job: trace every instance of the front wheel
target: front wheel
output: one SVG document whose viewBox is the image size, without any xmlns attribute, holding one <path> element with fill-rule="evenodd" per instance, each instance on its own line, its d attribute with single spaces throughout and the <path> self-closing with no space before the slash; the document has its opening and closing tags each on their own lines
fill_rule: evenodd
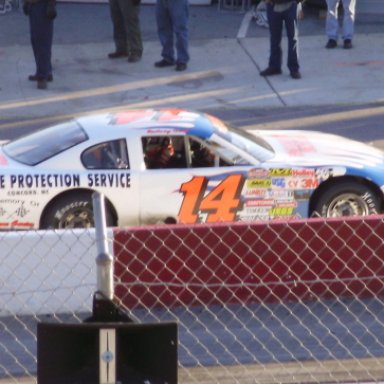
<svg viewBox="0 0 384 384">
<path fill-rule="evenodd" d="M 348 182 L 332 185 L 324 192 L 320 196 L 315 203 L 312 216 L 318 215 L 322 217 L 362 216 L 377 214 L 381 211 L 380 206 L 380 201 L 376 194 L 371 189 L 364 185 Z"/>
<path fill-rule="evenodd" d="M 80 194 L 65 196 L 54 202 L 45 213 L 41 223 L 41 229 L 46 229 L 50 228 L 57 229 L 86 228 L 91 228 L 95 226 L 94 216 L 91 195 L 84 193 L 78 193 Z M 106 216 L 107 226 L 112 226 L 114 225 L 112 216 L 106 207 Z"/>
</svg>

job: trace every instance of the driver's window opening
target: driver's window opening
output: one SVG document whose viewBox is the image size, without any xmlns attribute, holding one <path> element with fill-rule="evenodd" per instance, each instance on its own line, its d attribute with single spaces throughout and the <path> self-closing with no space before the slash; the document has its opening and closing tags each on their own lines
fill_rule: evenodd
<svg viewBox="0 0 384 384">
<path fill-rule="evenodd" d="M 187 162 L 186 157 L 184 137 L 180 136 L 153 136 L 149 137 L 143 137 L 142 141 L 144 160 L 147 169 L 162 169 L 183 168 L 187 168 Z"/>
</svg>

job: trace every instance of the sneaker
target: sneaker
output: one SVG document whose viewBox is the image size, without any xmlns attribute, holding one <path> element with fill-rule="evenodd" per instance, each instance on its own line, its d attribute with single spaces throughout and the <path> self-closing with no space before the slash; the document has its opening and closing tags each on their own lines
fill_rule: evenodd
<svg viewBox="0 0 384 384">
<path fill-rule="evenodd" d="M 346 49 L 351 49 L 352 47 L 352 40 L 350 39 L 345 39 L 344 42 L 343 48 Z"/>
<path fill-rule="evenodd" d="M 29 77 L 28 75 L 28 80 L 31 81 L 38 81 L 39 79 L 40 78 L 36 75 L 30 75 Z M 48 75 L 46 79 L 48 82 L 52 82 L 53 81 L 53 77 L 51 73 L 50 75 Z"/>
<path fill-rule="evenodd" d="M 269 67 L 264 70 L 260 72 L 260 76 L 266 77 L 267 76 L 280 75 L 282 73 L 281 69 L 278 69 Z"/>
<path fill-rule="evenodd" d="M 128 56 L 128 62 L 133 63 L 137 62 L 141 60 L 141 55 L 136 54 L 132 54 Z"/>
<path fill-rule="evenodd" d="M 117 51 L 113 52 L 108 54 L 108 58 L 113 59 L 126 57 L 128 56 L 127 52 Z"/>
<path fill-rule="evenodd" d="M 37 80 L 37 88 L 40 89 L 46 89 L 47 87 L 47 80 L 45 79 L 41 79 Z"/>
<path fill-rule="evenodd" d="M 325 47 L 328 49 L 332 49 L 337 47 L 337 41 L 333 39 L 329 39 Z"/>
<path fill-rule="evenodd" d="M 171 66 L 175 65 L 173 61 L 169 61 L 165 59 L 163 59 L 154 63 L 155 67 L 161 68 Z"/>
<path fill-rule="evenodd" d="M 301 73 L 298 71 L 291 71 L 290 74 L 293 79 L 301 79 Z"/>
<path fill-rule="evenodd" d="M 176 65 L 175 70 L 178 71 L 183 71 L 187 69 L 187 64 L 182 62 L 177 62 Z"/>
</svg>

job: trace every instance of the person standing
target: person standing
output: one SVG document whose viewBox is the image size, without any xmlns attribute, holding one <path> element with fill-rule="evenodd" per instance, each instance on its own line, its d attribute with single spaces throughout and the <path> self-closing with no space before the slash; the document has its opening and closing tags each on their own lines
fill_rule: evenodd
<svg viewBox="0 0 384 384">
<path fill-rule="evenodd" d="M 269 26 L 270 38 L 270 54 L 268 67 L 264 70 L 260 72 L 260 76 L 267 76 L 278 75 L 282 73 L 281 67 L 282 65 L 282 50 L 281 45 L 282 39 L 283 25 L 285 24 L 286 33 L 288 41 L 288 49 L 287 64 L 290 74 L 293 79 L 300 79 L 301 75 L 299 69 L 300 68 L 298 60 L 298 28 L 297 24 L 298 16 L 298 3 L 302 3 L 302 0 L 265 0 L 267 8 L 267 17 Z"/>
<path fill-rule="evenodd" d="M 189 40 L 188 22 L 189 18 L 189 7 L 188 0 L 156 0 L 156 17 L 158 34 L 160 42 L 162 46 L 161 60 L 154 63 L 154 65 L 159 68 L 176 65 L 175 68 L 178 71 L 183 71 L 187 68 L 187 64 L 190 58 L 188 50 Z M 174 37 L 175 39 L 175 46 L 174 43 Z"/>
<path fill-rule="evenodd" d="M 328 41 L 326 45 L 326 49 L 332 49 L 337 47 L 339 23 L 338 19 L 339 17 L 338 11 L 341 0 L 327 0 L 326 34 L 328 38 Z M 352 41 L 354 33 L 354 26 L 355 14 L 356 0 L 342 0 L 344 12 L 342 30 L 342 37 L 344 41 L 343 45 L 344 49 L 352 49 Z"/>
<path fill-rule="evenodd" d="M 129 62 L 133 63 L 138 61 L 142 58 L 143 48 L 141 33 L 139 16 L 140 8 L 140 0 L 109 0 L 110 11 L 113 27 L 113 35 L 115 46 L 115 51 L 107 55 L 111 59 L 127 57 Z"/>
<path fill-rule="evenodd" d="M 29 16 L 30 32 L 30 38 L 36 66 L 36 73 L 27 77 L 31 81 L 37 81 L 37 89 L 47 89 L 47 82 L 48 82 L 53 80 L 52 71 L 52 65 L 51 61 L 54 24 L 54 20 L 57 16 L 55 0 L 25 0 L 23 4 L 23 10 L 26 15 Z"/>
</svg>

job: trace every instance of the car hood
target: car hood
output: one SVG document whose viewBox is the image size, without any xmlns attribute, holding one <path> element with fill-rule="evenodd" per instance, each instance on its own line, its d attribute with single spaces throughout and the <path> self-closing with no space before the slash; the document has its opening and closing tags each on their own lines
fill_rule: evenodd
<svg viewBox="0 0 384 384">
<path fill-rule="evenodd" d="M 291 164 L 304 165 L 337 165 L 360 168 L 363 167 L 376 167 L 384 164 L 384 152 L 370 145 L 335 135 L 318 132 L 298 131 L 259 131 L 258 135 L 262 136 L 271 146 L 275 152 L 276 156 L 272 161 L 285 161 Z"/>
</svg>

